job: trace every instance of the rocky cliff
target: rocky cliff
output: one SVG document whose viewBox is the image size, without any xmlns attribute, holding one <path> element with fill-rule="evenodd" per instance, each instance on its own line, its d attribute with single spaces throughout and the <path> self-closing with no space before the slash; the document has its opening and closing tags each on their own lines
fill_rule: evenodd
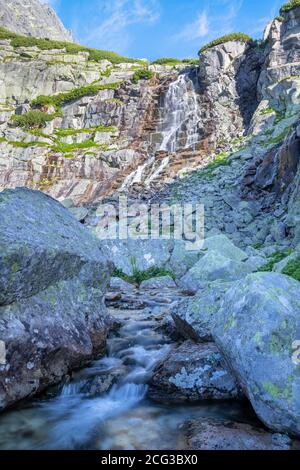
<svg viewBox="0 0 300 470">
<path fill-rule="evenodd" d="M 0 26 L 4 27 L 15 33 L 41 38 L 63 41 L 73 41 L 72 34 L 66 29 L 53 9 L 48 5 L 46 1 L 34 0 L 0 0 Z"/>
</svg>

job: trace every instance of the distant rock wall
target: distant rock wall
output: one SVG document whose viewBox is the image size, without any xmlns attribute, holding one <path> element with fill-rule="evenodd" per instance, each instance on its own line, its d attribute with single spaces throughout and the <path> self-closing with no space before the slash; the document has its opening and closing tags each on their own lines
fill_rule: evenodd
<svg viewBox="0 0 300 470">
<path fill-rule="evenodd" d="M 32 36 L 40 38 L 46 38 L 54 40 L 66 41 L 73 42 L 72 34 L 66 29 L 53 9 L 48 5 L 46 1 L 42 2 L 39 0 L 0 0 L 0 26 L 1 26 L 11 31 L 28 36 Z"/>
</svg>

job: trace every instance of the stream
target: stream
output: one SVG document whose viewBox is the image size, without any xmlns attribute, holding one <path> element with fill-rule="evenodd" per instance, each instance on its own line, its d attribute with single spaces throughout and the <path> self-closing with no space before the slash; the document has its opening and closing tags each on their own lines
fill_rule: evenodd
<svg viewBox="0 0 300 470">
<path fill-rule="evenodd" d="M 206 402 L 190 405 L 160 405 L 147 399 L 147 384 L 154 366 L 161 360 L 171 346 L 172 340 L 163 327 L 166 318 L 173 306 L 184 294 L 174 289 L 144 291 L 133 288 L 131 292 L 112 294 L 108 304 L 110 314 L 114 317 L 116 325 L 108 338 L 107 347 L 107 356 L 95 361 L 88 367 L 74 373 L 68 382 L 49 391 L 39 398 L 22 403 L 17 407 L 0 415 L 0 449 L 86 449 L 109 450 L 184 450 L 183 436 L 180 431 L 180 425 L 190 418 L 215 417 L 246 421 L 251 419 L 251 414 L 242 404 L 233 402 L 219 403 Z"/>
</svg>

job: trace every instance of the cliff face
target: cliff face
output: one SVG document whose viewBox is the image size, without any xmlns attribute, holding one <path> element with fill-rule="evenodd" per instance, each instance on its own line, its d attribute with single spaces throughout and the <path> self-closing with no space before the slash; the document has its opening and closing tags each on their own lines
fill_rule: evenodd
<svg viewBox="0 0 300 470">
<path fill-rule="evenodd" d="M 9 30 L 16 33 L 41 38 L 46 38 L 54 40 L 68 41 L 72 42 L 73 40 L 72 35 L 64 26 L 52 8 L 44 2 L 43 3 L 39 0 L 0 0 L 0 26 L 4 27 Z"/>
<path fill-rule="evenodd" d="M 87 51 L 71 55 L 64 50 L 13 47 L 9 39 L 0 42 L 0 189 L 24 186 L 42 190 L 60 200 L 68 199 L 75 205 L 98 202 L 101 198 L 120 190 L 133 191 L 138 195 L 148 190 L 150 195 L 165 185 L 194 170 L 200 171 L 217 158 L 223 158 L 243 152 L 242 162 L 230 176 L 236 200 L 254 205 L 267 213 L 284 213 L 289 205 L 289 214 L 295 214 L 298 198 L 297 179 L 299 147 L 298 115 L 300 103 L 299 61 L 300 7 L 285 13 L 284 21 L 275 20 L 267 27 L 264 44 L 251 44 L 240 41 L 229 41 L 202 52 L 199 65 L 160 66 L 137 63 L 117 63 L 91 60 Z M 33 108 L 31 101 L 42 94 L 52 98 L 59 94 L 74 91 L 74 97 L 61 105 L 61 113 L 41 128 L 19 128 L 12 119 L 17 115 L 25 116 Z M 279 220 L 280 231 L 290 235 L 294 230 L 296 216 L 285 216 L 286 220 Z M 226 231 L 247 223 L 227 215 L 218 229 Z M 135 73 L 145 69 L 151 72 L 149 78 L 133 80 Z M 77 96 L 77 91 L 91 85 L 100 89 Z M 39 107 L 40 111 L 53 114 L 54 108 L 50 105 Z M 259 225 L 260 240 L 267 231 Z"/>
</svg>

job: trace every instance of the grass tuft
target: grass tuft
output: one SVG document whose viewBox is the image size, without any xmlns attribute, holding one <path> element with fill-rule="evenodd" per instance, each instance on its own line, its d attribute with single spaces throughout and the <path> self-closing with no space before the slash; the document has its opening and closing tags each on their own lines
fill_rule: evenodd
<svg viewBox="0 0 300 470">
<path fill-rule="evenodd" d="M 241 41 L 247 43 L 252 43 L 253 39 L 249 36 L 243 33 L 239 32 L 235 33 L 233 33 L 226 35 L 225 35 L 210 42 L 205 45 L 201 48 L 199 52 L 200 54 L 206 51 L 211 48 L 229 41 Z"/>
</svg>

